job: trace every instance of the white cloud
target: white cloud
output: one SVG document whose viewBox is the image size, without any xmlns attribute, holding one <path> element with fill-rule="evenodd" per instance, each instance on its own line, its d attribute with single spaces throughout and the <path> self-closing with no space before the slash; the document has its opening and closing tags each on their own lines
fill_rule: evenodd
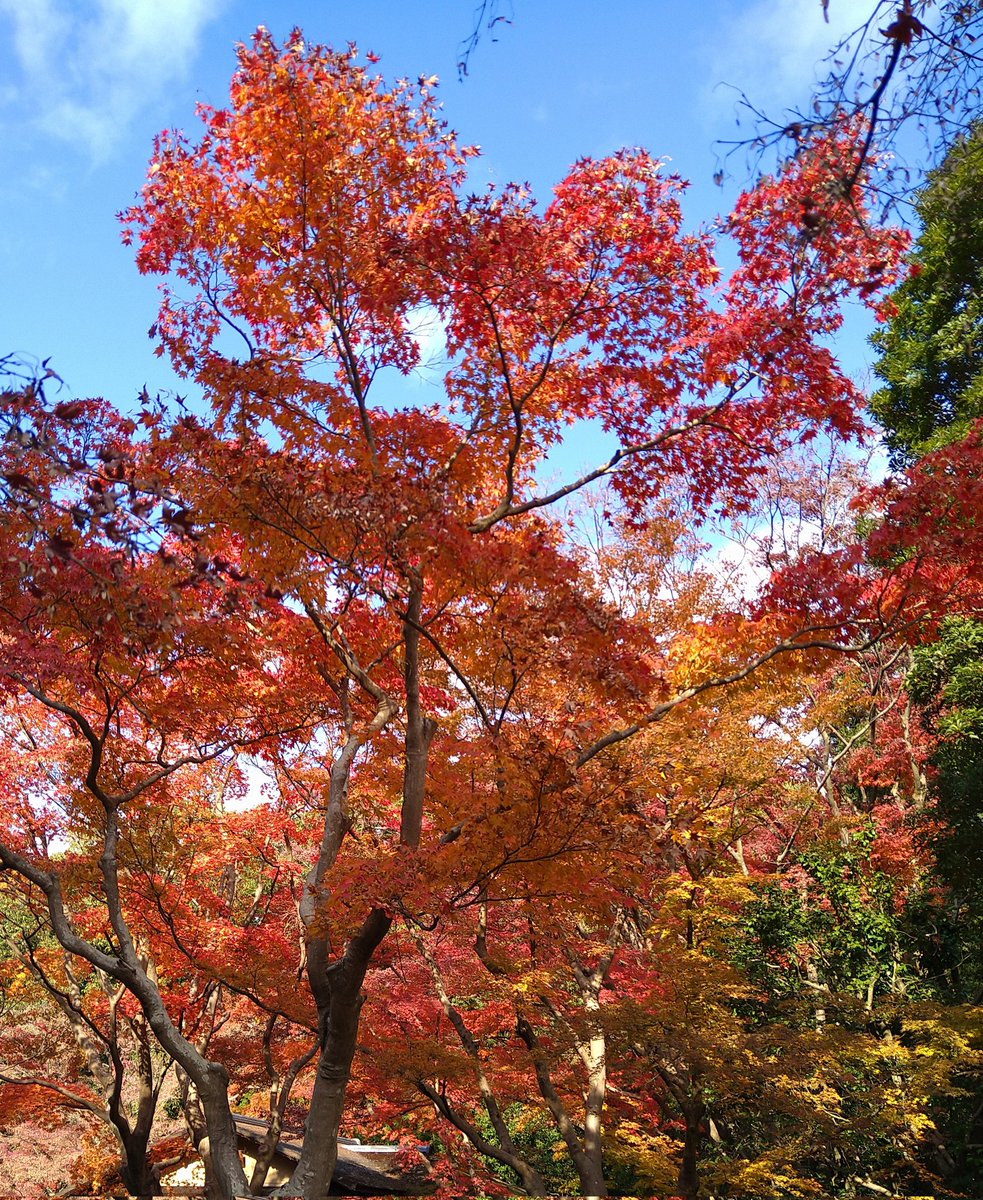
<svg viewBox="0 0 983 1200">
<path fill-rule="evenodd" d="M 807 104 L 812 87 L 827 71 L 822 62 L 830 50 L 872 16 L 873 0 L 828 0 L 828 23 L 824 18 L 821 0 L 760 0 L 740 8 L 740 13 L 722 26 L 710 57 L 707 78 L 711 81 L 705 103 L 715 121 L 724 108 L 732 112 L 741 91 L 757 106 L 777 117 L 786 108 Z"/>
<path fill-rule="evenodd" d="M 7 25 L 9 42 L 22 76 L 17 85 L 18 102 L 33 125 L 50 135 L 85 147 L 96 160 L 106 159 L 136 113 L 159 96 L 167 84 L 184 74 L 193 60 L 203 27 L 219 12 L 224 0 L 0 0 L 0 30 Z M 9 109 L 13 88 L 0 97 Z"/>
<path fill-rule="evenodd" d="M 438 311 L 431 305 L 423 304 L 414 309 L 410 314 L 408 324 L 410 335 L 417 344 L 420 354 L 420 362 L 413 373 L 419 383 L 431 383 L 438 382 L 442 379 L 447 367 L 446 356 L 446 328 Z"/>
</svg>

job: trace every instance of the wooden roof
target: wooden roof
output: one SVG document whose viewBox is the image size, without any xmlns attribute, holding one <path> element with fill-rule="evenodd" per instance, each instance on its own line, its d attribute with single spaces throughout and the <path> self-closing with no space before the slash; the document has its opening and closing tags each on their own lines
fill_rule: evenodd
<svg viewBox="0 0 983 1200">
<path fill-rule="evenodd" d="M 388 1145 L 365 1145 L 354 1139 L 339 1138 L 337 1162 L 330 1191 L 333 1195 L 423 1195 L 433 1190 L 429 1169 L 423 1153 L 417 1153 L 417 1163 L 409 1170 L 396 1166 L 396 1156 L 403 1147 Z M 248 1151 L 258 1146 L 268 1130 L 268 1121 L 233 1114 L 241 1149 Z M 282 1168 L 299 1162 L 302 1144 L 287 1137 L 278 1141 L 274 1163 Z"/>
</svg>

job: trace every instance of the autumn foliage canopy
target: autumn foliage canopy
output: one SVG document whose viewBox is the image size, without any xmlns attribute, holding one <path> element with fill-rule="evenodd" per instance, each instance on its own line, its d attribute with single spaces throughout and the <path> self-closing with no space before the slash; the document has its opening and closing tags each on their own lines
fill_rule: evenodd
<svg viewBox="0 0 983 1200">
<path fill-rule="evenodd" d="M 299 1163 L 278 1194 L 321 1198 L 335 1170 L 338 1131 L 439 1142 L 430 1182 L 448 1191 L 619 1191 L 785 1197 L 925 1172 L 929 1105 L 897 1093 L 950 1097 L 977 1064 L 970 1018 L 903 1014 L 897 917 L 931 868 L 908 823 L 934 742 L 912 715 L 899 662 L 944 610 L 979 608 L 975 522 L 945 490 L 979 458 L 978 439 L 948 449 L 953 470 L 928 468 L 858 502 L 872 537 L 861 539 L 841 447 L 865 432 L 864 401 L 831 349 L 850 298 L 890 315 L 884 292 L 900 277 L 906 236 L 868 220 L 854 169 L 859 129 L 842 127 L 750 190 L 713 230 L 686 231 L 683 184 L 642 149 L 577 163 L 543 206 L 522 186 L 469 190 L 474 157 L 442 123 L 433 80 L 387 82 L 357 56 L 260 32 L 240 52 L 227 109 L 201 108 L 198 134 L 162 133 L 140 198 L 121 218 L 141 271 L 162 281 L 154 341 L 200 400 L 144 398 L 130 415 L 97 400 L 54 402 L 50 379 L 10 387 L 3 405 L 0 678 L 3 687 L 0 909 L 6 921 L 3 1019 L 23 1013 L 32 1037 L 0 1040 L 0 1078 L 26 1102 L 45 1092 L 100 1122 L 126 1187 L 155 1191 L 166 1153 L 153 1147 L 165 1101 L 182 1114 L 214 1197 L 258 1193 L 282 1129 L 306 1127 Z M 720 530 L 760 531 L 797 507 L 804 541 L 762 540 L 755 598 L 722 577 Z M 235 1111 L 267 1120 L 270 1134 L 248 1179 L 236 1151 Z M 443 338 L 440 386 L 421 384 L 424 325 Z M 867 964 L 858 925 L 872 904 L 886 924 Z M 575 438 L 597 457 L 577 472 L 561 467 Z M 884 1031 L 894 1029 L 897 1062 L 884 1066 Z M 719 242 L 737 252 L 732 272 L 718 266 Z M 43 1045 L 65 1066 L 57 1078 L 44 1067 Z M 925 533 L 947 503 L 941 542 Z M 426 1171 L 407 1148 L 400 1170 Z M 857 945 L 834 947 L 840 925 Z"/>
</svg>

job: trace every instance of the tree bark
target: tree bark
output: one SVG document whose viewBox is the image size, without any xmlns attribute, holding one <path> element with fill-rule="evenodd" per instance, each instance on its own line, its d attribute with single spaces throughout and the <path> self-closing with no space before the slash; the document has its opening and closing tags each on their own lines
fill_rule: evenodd
<svg viewBox="0 0 983 1200">
<path fill-rule="evenodd" d="M 517 1034 L 530 1052 L 539 1090 L 567 1147 L 568 1152 L 578 1174 L 583 1194 L 592 1197 L 605 1197 L 609 1194 L 604 1180 L 599 1139 L 588 1153 L 555 1086 L 540 1042 L 527 1018 L 520 1015 L 516 1027 Z"/>
<path fill-rule="evenodd" d="M 361 989 L 372 957 L 392 926 L 392 914 L 381 908 L 372 908 L 339 960 L 331 961 L 328 935 L 317 932 L 308 940 L 307 971 L 318 1010 L 320 1050 L 301 1156 L 290 1180 L 276 1195 L 322 1200 L 330 1186 L 337 1159 L 337 1142 L 357 1039 L 363 997 Z M 352 762 L 359 747 L 386 725 L 396 711 L 393 701 L 360 667 L 348 647 L 340 643 L 309 604 L 306 609 L 323 637 L 351 674 L 376 701 L 377 709 L 372 722 L 361 734 L 349 728 L 346 743 L 332 767 L 328 809 L 321 851 L 305 897 L 304 918 L 308 929 L 317 929 L 316 917 L 324 882 L 348 830 L 348 789 Z M 410 852 L 419 845 L 424 807 L 428 753 L 436 725 L 423 714 L 420 697 L 419 652 L 423 583 L 412 571 L 403 628 L 406 723 L 403 768 L 400 844 Z"/>
<path fill-rule="evenodd" d="M 324 966 L 326 939 L 317 939 L 309 949 L 308 970 L 320 972 L 329 1000 L 321 1018 L 321 1048 L 305 1130 L 302 1153 L 289 1183 L 278 1189 L 275 1195 L 304 1197 L 308 1200 L 322 1200 L 330 1186 L 337 1158 L 337 1139 L 344 1108 L 345 1095 L 356 1048 L 360 1013 L 364 999 L 361 988 L 373 954 L 388 932 L 392 922 L 391 916 L 380 909 L 373 909 L 339 961 Z"/>
<path fill-rule="evenodd" d="M 703 1113 L 703 1105 L 686 1106 L 684 1110 L 685 1127 L 683 1148 L 678 1188 L 680 1195 L 689 1200 L 696 1200 L 699 1192 L 699 1162 L 703 1139 L 702 1127 Z"/>
<path fill-rule="evenodd" d="M 272 1037 L 278 1017 L 274 1014 L 269 1017 L 264 1033 L 263 1050 L 265 1063 L 270 1083 L 269 1108 L 269 1125 L 265 1135 L 258 1145 L 250 1181 L 250 1189 L 255 1195 L 263 1187 L 283 1129 L 285 1110 L 294 1084 L 299 1074 L 318 1052 L 318 1047 L 315 1043 L 309 1051 L 295 1057 L 282 1075 L 278 1073 L 273 1060 L 272 1047 Z"/>
</svg>

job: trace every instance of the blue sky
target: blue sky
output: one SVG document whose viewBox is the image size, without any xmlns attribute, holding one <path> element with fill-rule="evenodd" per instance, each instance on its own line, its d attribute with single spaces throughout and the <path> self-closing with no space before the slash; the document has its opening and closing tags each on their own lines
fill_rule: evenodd
<svg viewBox="0 0 983 1200">
<path fill-rule="evenodd" d="M 457 80 L 456 62 L 473 20 L 473 0 L 311 0 L 290 4 L 272 0 L 0 0 L 0 248 L 4 285 L 0 300 L 0 354 L 13 351 L 51 358 L 71 395 L 102 395 L 125 408 L 146 383 L 152 391 L 180 386 L 154 354 L 146 332 L 156 316 L 156 283 L 138 275 L 114 216 L 140 189 L 154 134 L 164 127 L 196 130 L 195 103 L 223 104 L 234 63 L 233 47 L 263 23 L 280 39 L 297 24 L 309 40 L 341 45 L 351 41 L 382 56 L 380 71 L 393 76 L 439 75 L 446 117 L 464 141 L 484 148 L 475 181 L 528 180 L 542 197 L 578 157 L 602 155 L 623 145 L 644 145 L 693 182 L 686 211 L 694 226 L 727 209 L 744 177 L 744 159 L 731 160 L 731 179 L 721 191 L 711 180 L 718 163 L 715 141 L 740 135 L 735 123 L 737 88 L 773 111 L 805 99 L 824 49 L 869 11 L 869 0 L 830 0 L 830 25 L 823 24 L 821 0 L 610 0 L 512 0 L 512 23 L 483 38 L 464 83 Z M 844 343 L 844 359 L 862 376 L 865 356 L 862 328 L 857 325 Z"/>
</svg>

